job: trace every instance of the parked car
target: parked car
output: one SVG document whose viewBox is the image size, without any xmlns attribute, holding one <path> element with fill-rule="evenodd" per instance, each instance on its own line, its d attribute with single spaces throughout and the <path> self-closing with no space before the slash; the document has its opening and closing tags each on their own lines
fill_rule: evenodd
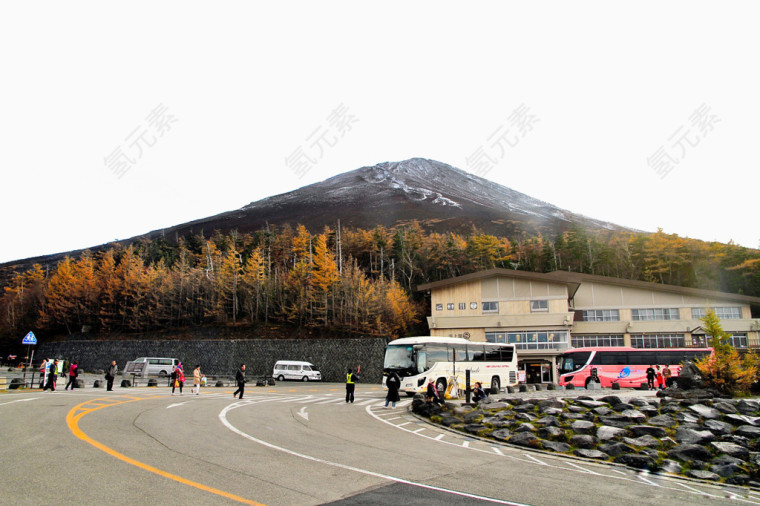
<svg viewBox="0 0 760 506">
<path fill-rule="evenodd" d="M 141 357 L 134 360 L 134 362 L 147 362 L 147 375 L 157 375 L 160 377 L 165 377 L 171 374 L 173 369 L 181 362 L 176 358 Z"/>
<path fill-rule="evenodd" d="M 274 367 L 272 376 L 279 381 L 289 380 L 310 381 L 321 381 L 321 373 L 313 364 L 303 361 L 284 361 L 277 361 Z"/>
</svg>

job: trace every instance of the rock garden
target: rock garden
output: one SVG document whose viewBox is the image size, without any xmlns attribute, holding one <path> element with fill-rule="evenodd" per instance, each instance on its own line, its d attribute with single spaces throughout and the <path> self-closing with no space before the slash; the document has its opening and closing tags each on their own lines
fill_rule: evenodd
<svg viewBox="0 0 760 506">
<path fill-rule="evenodd" d="M 475 404 L 448 402 L 443 406 L 427 403 L 421 395 L 416 396 L 412 404 L 413 412 L 435 423 L 470 435 L 533 449 L 572 455 L 593 460 L 613 462 L 634 468 L 738 485 L 760 486 L 760 401 L 753 399 L 726 399 L 715 391 L 702 389 L 690 390 L 668 389 L 658 392 L 658 398 L 635 397 L 624 400 L 620 396 L 608 395 L 594 398 L 587 396 L 541 399 L 528 399 L 496 395 L 488 397 Z"/>
</svg>

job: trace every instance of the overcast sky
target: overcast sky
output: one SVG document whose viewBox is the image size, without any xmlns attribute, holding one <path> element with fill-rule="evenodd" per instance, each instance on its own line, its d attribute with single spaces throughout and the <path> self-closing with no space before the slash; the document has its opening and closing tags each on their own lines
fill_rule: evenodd
<svg viewBox="0 0 760 506">
<path fill-rule="evenodd" d="M 757 2 L 631 2 L 625 8 L 616 2 L 381 2 L 311 2 L 123 2 L 4 2 L 0 7 L 0 163 L 2 173 L 0 262 L 93 246 L 223 212 L 364 166 L 419 157 L 442 161 L 569 210 L 629 227 L 757 247 L 760 236 L 757 226 L 760 98 L 758 7 Z"/>
</svg>

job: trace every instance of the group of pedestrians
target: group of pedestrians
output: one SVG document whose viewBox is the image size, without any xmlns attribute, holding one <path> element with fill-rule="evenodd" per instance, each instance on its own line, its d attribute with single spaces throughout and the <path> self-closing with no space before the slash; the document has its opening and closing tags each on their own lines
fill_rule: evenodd
<svg viewBox="0 0 760 506">
<path fill-rule="evenodd" d="M 651 365 L 646 370 L 647 381 L 649 390 L 663 389 L 672 385 L 673 375 L 668 365 L 666 365 L 661 369 L 659 365 Z"/>
<path fill-rule="evenodd" d="M 48 390 L 52 391 L 56 390 L 58 375 L 58 360 L 56 359 L 50 362 L 43 360 L 40 366 L 40 388 L 44 391 Z M 68 390 L 70 386 L 72 391 L 77 387 L 77 381 L 79 374 L 79 369 L 76 360 L 69 364 L 68 361 L 65 361 L 60 374 L 68 378 L 64 390 Z"/>
<path fill-rule="evenodd" d="M 172 388 L 171 395 L 175 395 L 175 390 L 179 388 L 179 394 L 183 396 L 183 389 L 185 381 L 185 376 L 183 366 L 180 361 L 175 367 L 174 365 L 171 375 L 171 384 Z M 192 393 L 199 395 L 203 376 L 199 365 L 197 365 L 193 372 L 193 388 Z"/>
</svg>

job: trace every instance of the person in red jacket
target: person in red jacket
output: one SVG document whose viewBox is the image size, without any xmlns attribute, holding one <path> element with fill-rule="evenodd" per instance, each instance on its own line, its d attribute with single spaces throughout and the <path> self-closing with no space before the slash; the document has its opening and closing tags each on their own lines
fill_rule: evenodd
<svg viewBox="0 0 760 506">
<path fill-rule="evenodd" d="M 172 384 L 172 391 L 171 395 L 175 395 L 175 389 L 178 385 L 181 396 L 183 394 L 182 392 L 185 378 L 181 362 L 176 367 L 174 371 L 175 376 L 175 380 Z"/>
<path fill-rule="evenodd" d="M 76 383 L 79 372 L 78 367 L 76 361 L 72 361 L 72 363 L 69 367 L 68 376 L 68 380 L 65 386 L 65 390 L 68 390 L 69 386 L 71 386 L 72 392 L 76 387 Z"/>
</svg>

